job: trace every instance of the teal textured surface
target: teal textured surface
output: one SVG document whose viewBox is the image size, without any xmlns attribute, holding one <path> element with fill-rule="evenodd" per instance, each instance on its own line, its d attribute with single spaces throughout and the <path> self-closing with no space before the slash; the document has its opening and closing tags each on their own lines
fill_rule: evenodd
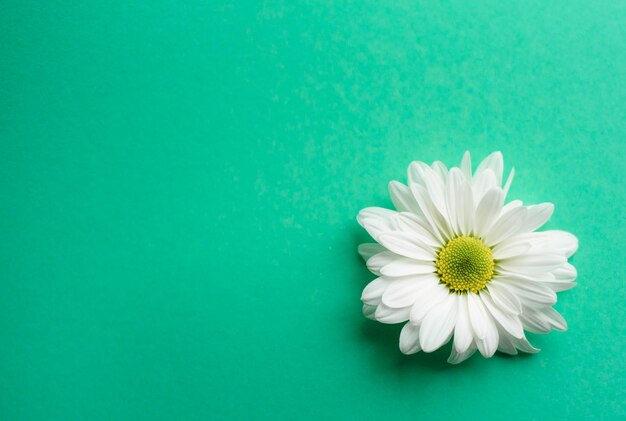
<svg viewBox="0 0 626 421">
<path fill-rule="evenodd" d="M 0 18 L 3 52 L 0 67 L 0 349 L 0 418 L 7 419 L 466 419 L 555 420 L 624 419 L 625 362 L 624 287 L 624 163 L 626 131 L 626 3 L 605 1 L 509 2 L 279 2 L 69 1 L 62 4 L 7 0 Z M 516 357 L 472 358 L 458 367 L 446 364 L 449 347 L 431 354 L 403 355 L 398 351 L 399 326 L 381 325 L 363 318 L 359 296 L 371 276 L 356 253 L 357 245 L 368 238 L 354 218 L 366 206 L 391 206 L 386 187 L 391 179 L 405 180 L 406 168 L 412 159 L 456 165 L 467 148 L 475 162 L 495 150 L 503 151 L 506 169 L 517 168 L 510 196 L 531 204 L 550 200 L 557 208 L 546 229 L 563 229 L 577 234 L 581 246 L 572 261 L 579 271 L 578 287 L 560 295 L 556 307 L 569 322 L 569 332 L 529 336 L 541 353 Z"/>
</svg>

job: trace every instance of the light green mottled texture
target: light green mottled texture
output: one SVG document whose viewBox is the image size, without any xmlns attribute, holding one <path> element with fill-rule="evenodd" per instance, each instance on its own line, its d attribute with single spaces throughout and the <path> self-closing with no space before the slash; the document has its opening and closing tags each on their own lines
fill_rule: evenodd
<svg viewBox="0 0 626 421">
<path fill-rule="evenodd" d="M 40 2 L 4 1 L 0 18 L 0 236 L 0 419 L 164 419 L 439 419 L 580 420 L 624 418 L 625 337 L 624 166 L 626 127 L 626 3 L 598 1 L 451 2 L 375 1 L 332 2 L 90 1 Z M 510 195 L 530 204 L 551 200 L 557 208 L 548 228 L 568 229 L 580 238 L 580 248 L 573 260 L 579 271 L 579 287 L 559 295 L 558 307 L 570 324 L 569 332 L 530 337 L 543 351 L 535 356 L 474 358 L 457 367 L 444 363 L 449 349 L 406 357 L 398 351 L 399 326 L 380 325 L 362 318 L 359 297 L 363 286 L 372 278 L 356 254 L 357 244 L 368 238 L 354 220 L 359 208 L 391 205 L 386 189 L 389 179 L 404 180 L 407 165 L 414 159 L 458 164 L 465 148 L 477 159 L 494 150 L 503 150 L 506 166 L 518 169 Z"/>
</svg>

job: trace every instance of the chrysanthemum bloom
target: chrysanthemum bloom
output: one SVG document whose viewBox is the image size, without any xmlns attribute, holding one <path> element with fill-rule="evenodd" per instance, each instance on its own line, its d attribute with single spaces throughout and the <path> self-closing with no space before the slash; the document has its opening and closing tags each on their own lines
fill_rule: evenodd
<svg viewBox="0 0 626 421">
<path fill-rule="evenodd" d="M 513 169 L 502 187 L 503 164 L 502 153 L 496 152 L 487 157 L 472 175 L 470 155 L 466 152 L 459 167 L 448 169 L 440 161 L 429 166 L 422 162 L 412 162 L 408 170 L 408 186 L 396 181 L 390 182 L 389 189 L 396 211 L 375 207 L 363 209 L 356 218 L 377 243 L 361 244 L 358 250 L 367 263 L 368 269 L 379 277 L 366 286 L 362 294 L 363 310 L 366 317 L 385 323 L 406 323 L 401 331 L 399 345 L 402 353 L 433 352 L 453 338 L 452 352 L 447 362 L 457 364 L 468 358 L 477 350 L 488 359 L 496 350 L 515 355 L 518 350 L 530 353 L 539 351 L 526 340 L 524 331 L 547 333 L 552 329 L 567 330 L 566 321 L 551 307 L 557 300 L 556 293 L 573 287 L 578 272 L 567 260 L 578 248 L 577 238 L 570 233 L 558 230 L 535 232 L 552 216 L 553 206 L 550 202 L 525 207 L 518 199 L 504 204 L 514 173 Z"/>
</svg>

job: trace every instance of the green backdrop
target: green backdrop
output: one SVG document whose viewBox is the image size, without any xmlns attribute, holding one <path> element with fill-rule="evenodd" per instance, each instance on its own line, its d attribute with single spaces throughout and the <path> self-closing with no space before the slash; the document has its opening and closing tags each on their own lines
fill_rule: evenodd
<svg viewBox="0 0 626 421">
<path fill-rule="evenodd" d="M 256 2 L 96 1 L 37 2 L 3 1 L 0 16 L 0 236 L 0 418 L 10 420 L 45 419 L 495 419 L 616 419 L 625 417 L 624 159 L 626 135 L 626 3 L 598 1 L 451 2 L 447 1 Z M 477 356 L 457 367 L 446 364 L 449 347 L 432 354 L 401 355 L 397 343 L 400 326 L 381 325 L 361 317 L 360 290 L 372 278 L 356 254 L 357 244 L 368 239 L 354 218 L 363 206 L 391 206 L 386 190 L 389 179 L 405 180 L 406 166 L 415 159 L 458 165 L 465 149 L 472 151 L 475 162 L 493 150 L 503 150 L 506 168 L 517 167 L 511 195 L 532 204 L 552 200 L 557 209 L 548 227 L 569 230 L 580 238 L 580 248 L 573 260 L 579 271 L 579 287 L 559 295 L 558 307 L 570 324 L 569 332 L 530 336 L 543 351 L 535 356 L 482 358 Z"/>
</svg>

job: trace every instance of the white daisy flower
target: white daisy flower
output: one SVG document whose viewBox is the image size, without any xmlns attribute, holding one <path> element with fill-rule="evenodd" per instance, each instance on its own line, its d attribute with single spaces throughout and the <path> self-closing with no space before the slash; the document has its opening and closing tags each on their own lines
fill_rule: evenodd
<svg viewBox="0 0 626 421">
<path fill-rule="evenodd" d="M 500 151 L 489 155 L 472 174 L 470 155 L 466 152 L 459 167 L 449 169 L 438 161 L 429 166 L 422 162 L 412 162 L 408 170 L 408 186 L 396 181 L 390 182 L 389 191 L 396 211 L 375 207 L 363 209 L 358 216 L 358 221 L 377 242 L 359 245 L 359 252 L 367 262 L 368 269 L 379 277 L 366 286 L 361 296 L 364 316 L 385 323 L 406 323 L 401 331 L 399 345 L 402 353 L 433 352 L 453 338 L 452 352 L 447 362 L 457 364 L 470 357 L 477 349 L 486 358 L 492 357 L 496 350 L 511 354 L 521 351 L 531 353 L 539 351 L 526 340 L 524 331 L 546 333 L 553 329 L 563 331 L 567 329 L 566 321 L 551 307 L 557 300 L 556 293 L 573 287 L 578 272 L 567 260 L 578 248 L 578 239 L 566 231 L 534 232 L 548 221 L 553 212 L 553 205 L 549 203 L 527 206 L 516 200 L 503 204 L 515 173 L 512 169 L 503 187 L 503 160 Z"/>
</svg>

